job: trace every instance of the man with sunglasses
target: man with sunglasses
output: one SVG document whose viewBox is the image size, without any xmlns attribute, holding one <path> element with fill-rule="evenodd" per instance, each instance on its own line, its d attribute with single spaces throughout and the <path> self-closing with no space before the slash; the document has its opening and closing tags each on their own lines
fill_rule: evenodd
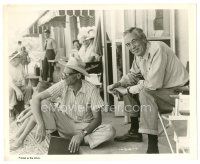
<svg viewBox="0 0 200 164">
<path fill-rule="evenodd" d="M 72 58 L 65 64 L 65 68 L 62 75 L 62 80 L 43 92 L 39 93 L 32 101 L 31 106 L 34 118 L 38 126 L 36 133 L 36 138 L 39 143 L 45 138 L 46 129 L 51 132 L 58 131 L 60 137 L 72 139 L 71 140 L 68 148 L 72 154 L 73 153 L 77 152 L 81 143 L 87 144 L 92 149 L 104 142 L 110 140 L 114 137 L 115 133 L 115 129 L 111 125 L 107 124 L 101 124 L 102 122 L 101 110 L 103 109 L 104 103 L 100 96 L 98 89 L 94 85 L 87 81 L 83 79 L 83 76 L 89 76 L 85 69 L 85 65 L 80 59 Z M 47 98 L 53 101 L 56 99 L 60 99 L 60 104 L 56 107 L 52 105 L 47 99 Z M 41 102 L 49 105 L 42 105 L 41 107 Z"/>
<path fill-rule="evenodd" d="M 115 138 L 115 141 L 128 142 L 142 142 L 142 133 L 148 134 L 148 146 L 147 153 L 159 153 L 158 146 L 158 111 L 162 113 L 168 113 L 172 111 L 174 105 L 174 99 L 169 96 L 174 95 L 176 89 L 180 87 L 188 84 L 189 80 L 188 74 L 186 70 L 183 65 L 174 53 L 171 48 L 167 46 L 164 42 L 156 41 L 148 41 L 142 29 L 133 27 L 124 32 L 125 45 L 134 56 L 134 60 L 131 67 L 130 71 L 127 75 L 123 76 L 121 80 L 114 84 L 108 86 L 108 92 L 113 94 L 119 94 L 123 95 L 125 106 L 124 110 L 129 113 L 131 121 L 131 127 L 127 134 Z M 124 87 L 125 89 L 118 90 L 117 93 L 115 88 L 119 87 Z M 140 116 L 140 119 L 137 118 Z"/>
</svg>

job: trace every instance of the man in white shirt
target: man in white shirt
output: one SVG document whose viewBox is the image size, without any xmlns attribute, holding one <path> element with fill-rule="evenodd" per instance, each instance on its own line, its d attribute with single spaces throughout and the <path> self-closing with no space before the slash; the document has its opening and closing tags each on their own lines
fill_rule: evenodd
<svg viewBox="0 0 200 164">
<path fill-rule="evenodd" d="M 53 67 L 48 61 L 49 60 L 54 60 L 56 56 L 57 52 L 56 41 L 52 38 L 50 36 L 50 29 L 49 31 L 48 29 L 44 31 L 45 36 L 46 40 L 45 39 L 45 44 L 44 48 L 46 52 L 45 57 L 43 61 L 42 78 L 45 82 L 46 81 L 52 82 L 53 80 L 54 65 Z"/>
<path fill-rule="evenodd" d="M 125 108 L 125 112 L 129 113 L 131 117 L 131 127 L 128 133 L 123 136 L 114 138 L 117 141 L 122 141 L 126 142 L 130 141 L 137 142 L 142 142 L 142 137 L 141 133 L 148 134 L 148 146 L 147 153 L 159 153 L 158 146 L 158 111 L 164 113 L 171 112 L 174 105 L 174 100 L 168 95 L 174 95 L 176 89 L 180 87 L 188 84 L 189 80 L 188 74 L 186 70 L 180 61 L 174 53 L 165 43 L 157 41 L 151 42 L 147 40 L 145 35 L 142 29 L 133 27 L 124 32 L 125 43 L 131 53 L 134 54 L 134 60 L 130 71 L 127 75 L 123 76 L 121 80 L 114 84 L 108 86 L 108 92 L 112 93 L 116 90 L 114 88 L 123 87 L 127 89 L 122 90 L 120 94 L 124 95 Z M 140 115 L 140 125 L 138 119 L 138 118 Z"/>
</svg>

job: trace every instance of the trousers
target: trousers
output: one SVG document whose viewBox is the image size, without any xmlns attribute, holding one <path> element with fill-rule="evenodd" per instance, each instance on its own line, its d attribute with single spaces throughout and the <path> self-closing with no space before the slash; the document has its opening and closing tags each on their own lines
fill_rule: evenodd
<svg viewBox="0 0 200 164">
<path fill-rule="evenodd" d="M 76 122 L 69 117 L 64 113 L 61 112 L 57 110 L 51 110 L 43 111 L 42 109 L 42 115 L 46 129 L 52 132 L 56 130 L 58 131 L 60 136 L 64 138 L 70 138 L 74 135 L 79 133 L 83 129 L 88 126 L 89 123 L 81 122 Z M 90 148 L 92 149 L 105 142 L 110 140 L 115 136 L 116 132 L 114 128 L 109 124 L 102 124 L 92 131 L 93 132 L 89 134 L 84 137 L 84 139 L 85 143 L 89 144 Z M 42 105 L 49 105 L 52 103 L 51 102 L 47 100 L 43 100 L 42 103 Z"/>
<path fill-rule="evenodd" d="M 175 102 L 174 98 L 170 97 L 170 95 L 175 95 L 177 94 L 176 89 L 177 91 L 178 87 L 173 87 L 175 88 L 161 89 L 153 90 L 143 89 L 139 94 L 133 95 L 129 94 L 124 96 L 124 102 L 125 106 L 124 108 L 125 112 L 129 114 L 129 116 L 136 117 L 140 117 L 139 120 L 140 120 L 139 127 L 139 132 L 142 133 L 157 135 L 158 133 L 158 112 L 162 114 L 169 113 L 171 113 L 175 104 Z"/>
<path fill-rule="evenodd" d="M 42 80 L 47 81 L 48 76 L 52 81 L 53 79 L 54 66 L 49 63 L 48 60 L 54 60 L 55 58 L 55 54 L 53 49 L 51 50 L 52 49 L 48 50 L 47 48 L 46 53 L 44 60 L 42 62 Z"/>
</svg>

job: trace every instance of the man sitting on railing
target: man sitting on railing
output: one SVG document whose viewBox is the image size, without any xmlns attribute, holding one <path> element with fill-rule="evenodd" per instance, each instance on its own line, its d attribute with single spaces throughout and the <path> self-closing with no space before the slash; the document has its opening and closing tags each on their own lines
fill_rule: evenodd
<svg viewBox="0 0 200 164">
<path fill-rule="evenodd" d="M 128 74 L 122 77 L 120 81 L 114 84 L 108 86 L 108 92 L 113 93 L 117 92 L 124 96 L 125 112 L 129 112 L 131 115 L 131 127 L 127 134 L 115 138 L 115 141 L 130 142 L 142 142 L 142 133 L 148 134 L 148 146 L 147 153 L 159 153 L 158 146 L 158 111 L 162 113 L 165 112 L 171 112 L 174 105 L 174 100 L 169 96 L 175 94 L 175 91 L 180 87 L 188 84 L 189 80 L 188 74 L 186 70 L 183 65 L 174 53 L 165 43 L 158 41 L 153 41 L 155 42 L 148 41 L 142 29 L 133 27 L 124 32 L 125 44 L 129 49 L 132 54 L 134 54 L 134 60 L 132 64 L 132 68 Z M 138 118 L 140 115 L 140 125 Z M 119 87 L 125 87 L 123 88 L 117 88 Z"/>
</svg>

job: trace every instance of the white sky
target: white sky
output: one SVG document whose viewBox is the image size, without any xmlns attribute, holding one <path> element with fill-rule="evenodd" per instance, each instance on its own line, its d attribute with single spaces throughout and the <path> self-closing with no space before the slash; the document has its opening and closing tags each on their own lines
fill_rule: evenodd
<svg viewBox="0 0 200 164">
<path fill-rule="evenodd" d="M 22 40 L 23 42 L 23 38 L 22 35 L 24 35 L 27 28 L 38 18 L 42 11 L 37 10 L 33 9 L 31 11 L 30 7 L 29 9 L 17 7 L 7 7 L 9 8 L 5 9 L 5 17 L 7 34 L 9 50 L 12 51 L 15 49 L 18 40 Z"/>
</svg>

